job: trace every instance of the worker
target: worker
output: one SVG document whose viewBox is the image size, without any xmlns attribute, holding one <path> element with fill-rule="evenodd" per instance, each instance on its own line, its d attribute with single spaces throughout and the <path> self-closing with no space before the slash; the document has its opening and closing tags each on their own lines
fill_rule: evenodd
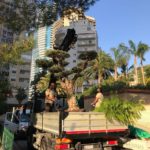
<svg viewBox="0 0 150 150">
<path fill-rule="evenodd" d="M 94 101 L 90 104 L 96 108 L 100 107 L 101 101 L 102 103 L 103 97 L 102 90 L 99 88 L 98 87 L 96 96 L 94 100 Z"/>
<path fill-rule="evenodd" d="M 54 104 L 57 98 L 56 89 L 56 83 L 51 82 L 49 85 L 48 89 L 45 91 L 45 111 L 47 112 L 51 112 L 55 111 L 55 109 Z"/>
</svg>

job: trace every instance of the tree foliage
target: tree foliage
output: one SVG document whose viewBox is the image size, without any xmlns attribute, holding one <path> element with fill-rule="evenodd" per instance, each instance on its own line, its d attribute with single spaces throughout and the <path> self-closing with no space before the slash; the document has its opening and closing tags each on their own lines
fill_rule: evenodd
<svg viewBox="0 0 150 150">
<path fill-rule="evenodd" d="M 56 21 L 58 17 L 66 15 L 68 15 L 73 12 L 76 11 L 82 15 L 84 11 L 88 10 L 90 6 L 94 4 L 94 3 L 99 0 L 77 0 L 73 1 L 63 0 L 37 0 L 33 1 L 23 0 L 15 0 L 9 1 L 1 0 L 0 4 L 0 11 L 1 9 L 0 18 L 0 23 L 5 23 L 8 27 L 14 31 L 14 32 L 19 33 L 22 31 L 28 30 L 39 27 L 39 26 L 50 25 Z"/>
<path fill-rule="evenodd" d="M 27 96 L 27 94 L 26 94 L 24 89 L 22 88 L 18 88 L 16 96 L 15 96 L 18 101 L 19 105 L 21 105 L 21 103 Z"/>
<path fill-rule="evenodd" d="M 94 111 L 100 111 L 104 112 L 107 119 L 111 122 L 115 121 L 115 120 L 120 122 L 121 123 L 125 125 L 132 125 L 141 117 L 141 113 L 140 112 L 144 110 L 144 107 L 141 102 L 137 101 L 130 101 L 123 99 L 122 99 L 117 96 L 111 96 L 113 97 L 104 99 L 100 107 Z"/>
<path fill-rule="evenodd" d="M 69 56 L 70 55 L 66 52 L 61 50 L 50 50 L 46 52 L 46 56 L 50 58 L 51 58 L 52 62 L 53 62 L 51 66 L 48 67 L 48 69 L 51 73 L 55 74 L 55 76 L 59 79 L 63 78 L 66 74 L 68 72 L 65 70 L 65 66 L 69 64 L 68 63 L 66 60 Z"/>
<path fill-rule="evenodd" d="M 103 79 L 110 75 L 110 73 L 113 69 L 113 65 L 114 63 L 112 59 L 109 54 L 108 54 L 103 51 L 101 51 L 98 53 L 94 52 L 87 56 L 90 56 L 86 58 L 85 56 L 81 57 L 82 55 L 78 58 L 82 58 L 81 59 L 86 61 L 82 62 L 87 65 L 84 65 L 83 74 L 87 76 L 85 77 L 90 77 L 92 79 L 98 79 L 98 81 L 99 85 L 100 85 Z M 96 53 L 96 55 L 94 54 Z"/>
<path fill-rule="evenodd" d="M 125 43 L 120 43 L 122 44 L 119 44 L 117 48 L 111 48 L 111 50 L 113 54 L 112 59 L 113 57 L 114 63 L 114 79 L 117 80 L 118 78 L 118 67 L 123 67 L 123 69 L 127 69 L 127 67 L 130 55 L 129 56 L 128 48 L 123 44 Z M 125 72 L 124 72 L 125 74 L 127 73 Z"/>
<path fill-rule="evenodd" d="M 9 43 L 4 43 L 0 44 L 0 65 L 13 64 L 17 64 L 23 62 L 21 56 L 24 53 L 32 50 L 33 46 L 33 40 L 31 36 L 30 38 L 18 40 L 12 43 L 13 44 Z"/>
<path fill-rule="evenodd" d="M 10 85 L 8 80 L 4 79 L 4 77 L 2 73 L 0 73 L 1 78 L 0 81 L 0 85 L 1 89 L 0 87 L 0 93 L 2 93 L 5 97 L 7 96 L 5 95 L 10 93 Z M 0 98 L 1 98 L 1 97 L 0 96 Z"/>
<path fill-rule="evenodd" d="M 37 86 L 36 84 L 36 89 L 42 93 L 46 90 L 49 84 L 50 78 L 50 74 L 45 74 L 45 75 L 40 77 L 38 81 L 36 82 Z"/>
<path fill-rule="evenodd" d="M 65 67 L 65 66 L 69 64 L 68 63 L 65 59 L 69 57 L 69 56 L 68 52 L 67 52 L 60 50 L 48 50 L 45 54 L 49 59 L 50 60 L 40 59 L 36 61 L 37 65 L 37 66 L 42 68 L 42 70 L 45 69 L 45 71 L 40 74 L 42 75 L 37 76 L 36 81 L 36 83 L 34 82 L 31 83 L 37 84 L 37 89 L 41 92 L 43 92 L 48 86 L 48 84 L 51 79 L 50 80 L 51 75 L 49 74 L 53 74 L 57 80 L 58 81 L 59 81 L 63 78 L 68 76 L 69 75 L 71 71 L 70 70 L 66 70 Z"/>
</svg>

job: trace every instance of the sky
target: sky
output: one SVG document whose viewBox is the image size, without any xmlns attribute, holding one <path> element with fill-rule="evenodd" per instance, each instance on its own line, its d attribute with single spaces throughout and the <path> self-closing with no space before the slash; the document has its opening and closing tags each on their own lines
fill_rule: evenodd
<svg viewBox="0 0 150 150">
<path fill-rule="evenodd" d="M 96 27 L 98 35 L 98 41 L 99 47 L 100 47 L 105 51 L 111 54 L 110 50 L 112 47 L 116 47 L 121 43 L 125 43 L 128 47 L 128 42 L 129 40 L 133 40 L 136 44 L 137 45 L 139 41 L 141 41 L 149 45 L 150 47 L 150 0 L 100 0 L 93 5 L 95 6 L 91 6 L 89 10 L 85 14 L 91 16 L 96 19 Z M 150 64 L 150 51 L 146 53 L 145 57 L 146 61 L 145 60 L 144 64 Z M 132 57 L 129 64 L 133 64 L 133 60 Z"/>
</svg>

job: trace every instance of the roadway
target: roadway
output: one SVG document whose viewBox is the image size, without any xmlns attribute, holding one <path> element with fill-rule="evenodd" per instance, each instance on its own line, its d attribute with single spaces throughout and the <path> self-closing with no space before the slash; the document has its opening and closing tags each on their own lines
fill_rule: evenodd
<svg viewBox="0 0 150 150">
<path fill-rule="evenodd" d="M 14 141 L 13 150 L 27 150 L 27 144 L 26 140 L 16 140 Z"/>
</svg>

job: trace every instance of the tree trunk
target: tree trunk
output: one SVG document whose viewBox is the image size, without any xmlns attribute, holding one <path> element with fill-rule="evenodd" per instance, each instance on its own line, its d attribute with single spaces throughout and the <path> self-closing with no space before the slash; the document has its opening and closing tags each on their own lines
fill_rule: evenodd
<svg viewBox="0 0 150 150">
<path fill-rule="evenodd" d="M 143 64 L 141 59 L 141 70 L 142 76 L 143 84 L 146 85 L 145 80 L 144 69 Z"/>
<path fill-rule="evenodd" d="M 114 69 L 115 73 L 114 71 L 114 78 L 116 82 L 117 80 L 117 66 L 115 64 Z"/>
<path fill-rule="evenodd" d="M 127 71 L 125 71 L 125 79 L 129 78 L 128 77 Z"/>
<path fill-rule="evenodd" d="M 100 72 L 98 75 L 98 85 L 101 87 L 102 82 L 103 78 Z"/>
<path fill-rule="evenodd" d="M 69 99 L 68 100 L 68 110 L 69 112 L 78 111 L 80 110 L 78 106 L 76 100 L 76 98 L 77 97 L 73 96 Z"/>
<path fill-rule="evenodd" d="M 137 58 L 135 54 L 134 59 L 134 70 L 135 74 L 134 79 L 135 83 L 138 84 L 138 77 L 137 64 Z"/>
</svg>

